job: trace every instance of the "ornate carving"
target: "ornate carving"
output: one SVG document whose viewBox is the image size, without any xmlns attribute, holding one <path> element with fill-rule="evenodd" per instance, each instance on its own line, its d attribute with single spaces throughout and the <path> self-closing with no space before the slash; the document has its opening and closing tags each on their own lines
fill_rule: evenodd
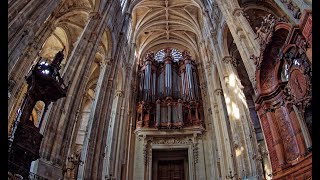
<svg viewBox="0 0 320 180">
<path fill-rule="evenodd" d="M 199 151 L 198 144 L 197 142 L 193 144 L 192 147 L 193 155 L 194 159 L 194 163 L 197 164 L 198 162 L 199 153 L 198 149 Z"/>
<path fill-rule="evenodd" d="M 286 114 L 283 113 L 281 108 L 277 108 L 275 112 L 276 119 L 278 120 L 279 128 L 280 132 L 283 142 L 286 153 L 287 160 L 290 161 L 291 161 L 297 158 L 299 154 L 299 152 L 297 148 L 297 144 L 295 142 L 294 137 L 294 133 L 290 123 L 287 119 Z"/>
<path fill-rule="evenodd" d="M 143 145 L 143 153 L 144 163 L 146 166 L 147 162 L 147 157 L 148 149 L 148 145 L 146 140 L 143 141 L 145 141 Z"/>
<path fill-rule="evenodd" d="M 301 15 L 301 12 L 299 7 L 291 0 L 280 0 L 283 4 L 287 6 L 287 8 L 292 14 L 294 18 L 299 19 L 300 19 Z"/>
<path fill-rule="evenodd" d="M 184 60 L 191 60 L 191 56 L 189 51 L 186 50 L 182 52 L 182 56 Z"/>
<path fill-rule="evenodd" d="M 298 70 L 293 70 L 291 73 L 289 81 L 290 87 L 291 87 L 292 95 L 294 95 L 296 99 L 300 99 L 304 97 L 306 95 L 307 91 L 307 83 L 305 78 L 303 74 Z"/>
<path fill-rule="evenodd" d="M 198 75 L 197 65 L 191 58 L 189 52 L 185 51 L 182 53 L 176 49 L 166 48 L 155 55 L 151 52 L 147 53 L 144 59 L 144 64 L 140 65 L 138 73 L 138 82 L 136 85 L 139 92 L 139 95 L 137 99 L 137 118 L 136 128 L 146 128 L 153 127 L 160 130 L 163 129 L 181 128 L 187 126 L 198 126 L 201 122 L 203 115 L 200 88 L 197 73 Z M 182 82 L 185 88 L 177 88 L 176 83 Z M 190 105 L 195 102 L 195 107 Z M 160 55 L 162 60 L 157 59 Z M 153 61 L 155 57 L 158 61 Z M 178 102 L 180 98 L 182 102 Z"/>
<path fill-rule="evenodd" d="M 148 51 L 144 60 L 145 61 L 153 61 L 155 56 L 154 53 L 155 52 L 149 51 L 149 53 Z"/>
<path fill-rule="evenodd" d="M 250 58 L 254 63 L 256 66 L 256 70 L 261 68 L 261 63 L 262 61 L 259 56 L 251 55 Z"/>
<path fill-rule="evenodd" d="M 175 144 L 190 144 L 192 143 L 192 139 L 189 137 L 185 137 L 177 138 L 169 137 L 165 138 L 165 137 L 163 138 L 153 138 L 152 143 L 155 144 L 166 144 L 170 145 Z"/>
<path fill-rule="evenodd" d="M 228 64 L 229 63 L 235 67 L 237 67 L 239 64 L 238 60 L 235 58 L 231 56 L 226 56 L 221 60 L 225 63 Z"/>
<path fill-rule="evenodd" d="M 274 27 L 276 23 L 276 19 L 270 14 L 269 14 L 265 16 L 264 16 L 260 27 L 256 27 L 256 35 L 257 35 L 255 39 L 258 39 L 260 45 L 261 53 L 266 47 L 266 46 L 271 40 L 272 34 L 273 36 Z"/>
</svg>

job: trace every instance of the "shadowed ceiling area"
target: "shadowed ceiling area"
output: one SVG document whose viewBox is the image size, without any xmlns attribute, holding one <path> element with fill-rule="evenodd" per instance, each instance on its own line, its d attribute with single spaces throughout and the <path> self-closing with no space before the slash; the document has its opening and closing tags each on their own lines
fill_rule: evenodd
<svg viewBox="0 0 320 180">
<path fill-rule="evenodd" d="M 143 0 L 134 7 L 132 15 L 132 25 L 134 36 L 134 40 L 137 46 L 139 54 L 142 55 L 151 50 L 155 52 L 168 46 L 177 48 L 181 51 L 188 49 L 193 57 L 196 57 L 196 53 L 198 50 L 198 42 L 202 33 L 201 34 L 202 12 L 199 4 L 197 1 L 185 0 Z"/>
</svg>

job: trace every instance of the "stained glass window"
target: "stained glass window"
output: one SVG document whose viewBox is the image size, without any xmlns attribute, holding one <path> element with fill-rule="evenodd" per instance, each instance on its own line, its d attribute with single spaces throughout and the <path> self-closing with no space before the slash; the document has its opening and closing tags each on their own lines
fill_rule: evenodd
<svg viewBox="0 0 320 180">
<path fill-rule="evenodd" d="M 165 55 L 164 49 L 162 49 L 156 53 L 155 58 L 156 61 L 163 61 L 163 59 Z"/>
<path fill-rule="evenodd" d="M 171 52 L 171 55 L 175 62 L 176 62 L 182 59 L 182 53 L 178 50 L 173 48 Z M 164 49 L 162 49 L 158 51 L 155 55 L 155 60 L 158 61 L 163 61 L 164 56 L 165 58 L 165 53 Z"/>
</svg>

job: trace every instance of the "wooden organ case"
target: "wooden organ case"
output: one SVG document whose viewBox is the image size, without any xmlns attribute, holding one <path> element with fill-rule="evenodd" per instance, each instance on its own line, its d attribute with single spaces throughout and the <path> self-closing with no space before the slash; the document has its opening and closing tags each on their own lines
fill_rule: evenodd
<svg viewBox="0 0 320 180">
<path fill-rule="evenodd" d="M 148 52 L 140 65 L 138 70 L 139 80 L 138 86 L 139 92 L 137 102 L 137 107 L 136 128 L 178 129 L 185 127 L 198 127 L 203 126 L 203 110 L 198 78 L 196 65 L 187 51 L 181 53 L 175 49 L 167 48 L 157 52 L 157 61 L 155 58 L 155 54 L 152 52 Z"/>
</svg>

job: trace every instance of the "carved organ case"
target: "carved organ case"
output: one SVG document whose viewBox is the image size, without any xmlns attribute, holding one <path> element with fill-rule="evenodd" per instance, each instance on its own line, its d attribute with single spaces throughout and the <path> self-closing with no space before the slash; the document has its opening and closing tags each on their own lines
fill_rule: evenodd
<svg viewBox="0 0 320 180">
<path fill-rule="evenodd" d="M 136 128 L 151 128 L 166 129 L 187 127 L 194 126 L 202 126 L 203 114 L 201 97 L 197 69 L 196 65 L 187 51 L 180 53 L 177 49 L 167 48 L 159 51 L 155 54 L 152 52 L 148 52 L 141 63 L 138 70 L 139 81 L 138 86 L 139 91 L 137 103 L 137 111 Z"/>
</svg>

